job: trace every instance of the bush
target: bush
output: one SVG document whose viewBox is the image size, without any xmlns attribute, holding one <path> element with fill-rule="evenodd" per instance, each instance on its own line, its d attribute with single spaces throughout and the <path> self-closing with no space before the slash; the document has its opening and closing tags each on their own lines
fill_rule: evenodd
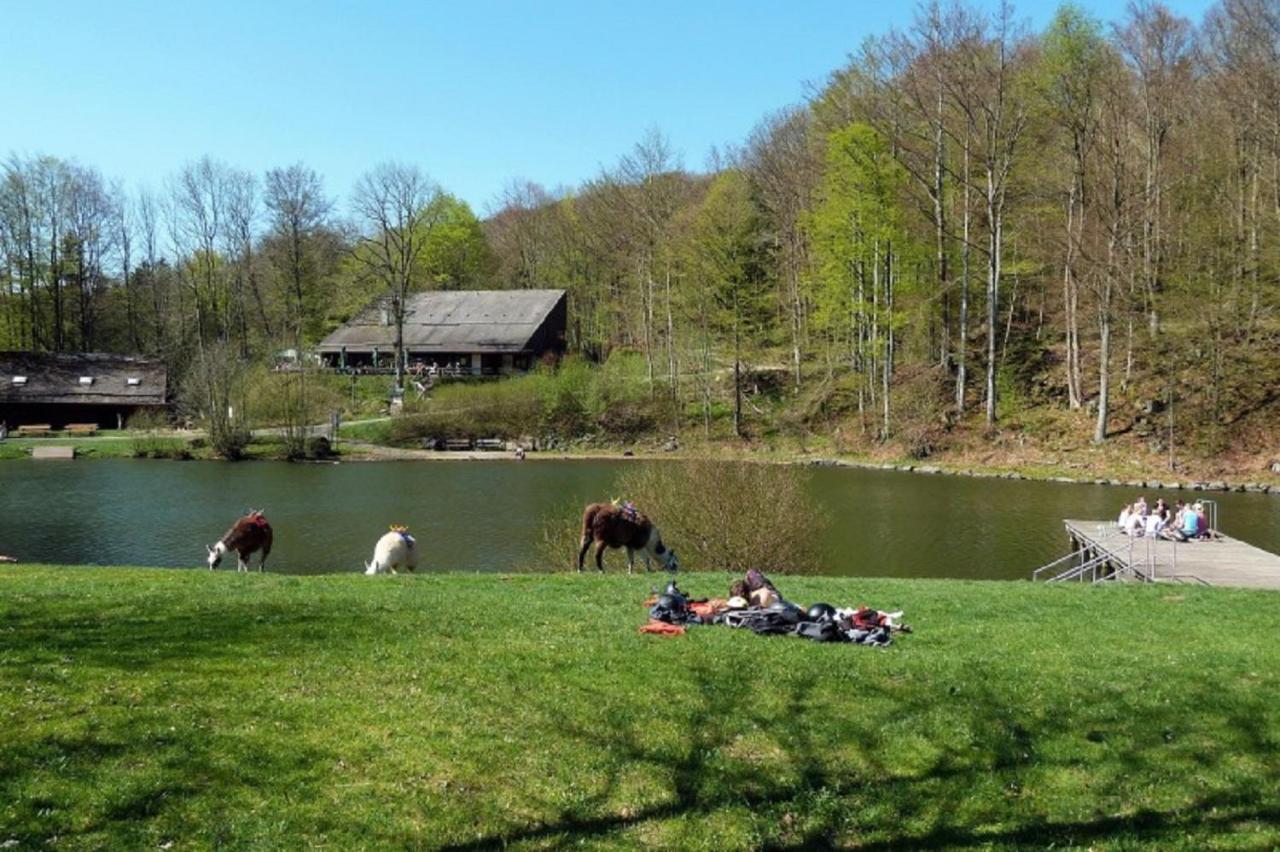
<svg viewBox="0 0 1280 852">
<path fill-rule="evenodd" d="M 660 529 L 664 542 L 677 552 L 682 570 L 743 573 L 752 568 L 775 574 L 813 573 L 820 564 L 819 542 L 828 519 L 808 491 L 809 472 L 798 467 L 738 462 L 699 461 L 641 464 L 626 469 L 614 490 L 624 499 L 633 501 Z M 580 532 L 582 505 L 564 505 L 545 523 L 538 549 L 543 568 L 575 564 Z M 620 566 L 625 558 L 620 554 L 605 558 Z"/>
<path fill-rule="evenodd" d="M 314 460 L 322 460 L 327 459 L 333 456 L 333 451 L 328 438 L 321 436 L 312 436 L 306 440 L 306 458 Z"/>
<path fill-rule="evenodd" d="M 191 458 L 190 448 L 184 439 L 163 434 L 168 429 L 168 421 L 161 412 L 139 412 L 129 419 L 128 427 L 132 433 L 130 440 L 130 449 L 132 457 L 137 458 L 175 459 L 182 460 Z"/>
</svg>

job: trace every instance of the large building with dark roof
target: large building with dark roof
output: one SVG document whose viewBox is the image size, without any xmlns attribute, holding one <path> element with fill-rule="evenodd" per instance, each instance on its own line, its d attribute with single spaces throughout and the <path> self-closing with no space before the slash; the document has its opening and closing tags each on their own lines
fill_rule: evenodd
<svg viewBox="0 0 1280 852">
<path fill-rule="evenodd" d="M 168 403 L 167 370 L 162 362 L 130 356 L 92 353 L 42 353 L 9 351 L 0 353 L 0 417 L 11 429 L 28 424 L 48 424 L 57 429 L 72 423 L 92 423 L 105 428 L 117 428 L 136 413 L 143 410 L 162 411 Z"/>
<path fill-rule="evenodd" d="M 404 344 L 407 363 L 449 369 L 473 375 L 490 375 L 527 370 L 540 359 L 564 354 L 567 323 L 567 296 L 564 290 L 493 290 L 485 291 L 441 291 L 412 294 L 407 301 L 404 325 Z M 396 326 L 385 300 L 379 300 L 324 339 L 317 348 L 327 365 L 339 368 L 394 367 Z"/>
</svg>

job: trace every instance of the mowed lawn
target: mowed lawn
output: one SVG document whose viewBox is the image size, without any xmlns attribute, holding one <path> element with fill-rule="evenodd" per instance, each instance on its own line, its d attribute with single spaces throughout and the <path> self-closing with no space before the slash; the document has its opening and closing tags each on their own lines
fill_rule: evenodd
<svg viewBox="0 0 1280 852">
<path fill-rule="evenodd" d="M 5 566 L 0 572 L 0 842 L 5 848 L 412 847 L 453 849 L 591 847 L 735 848 L 845 846 L 857 848 L 1269 848 L 1280 842 L 1280 594 L 1174 586 L 1048 587 L 1028 584 L 775 577 L 788 598 L 904 608 L 915 630 L 887 649 L 828 645 L 708 627 L 672 639 L 638 635 L 643 599 L 658 576 L 305 576 L 143 569 Z M 728 575 L 688 575 L 680 581 L 690 594 L 724 594 Z"/>
</svg>

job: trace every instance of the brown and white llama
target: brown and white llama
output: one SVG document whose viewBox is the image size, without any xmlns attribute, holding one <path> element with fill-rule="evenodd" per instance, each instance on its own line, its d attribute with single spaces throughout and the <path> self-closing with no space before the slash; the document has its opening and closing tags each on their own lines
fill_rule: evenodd
<svg viewBox="0 0 1280 852">
<path fill-rule="evenodd" d="M 592 503 L 584 509 L 581 539 L 577 562 L 577 571 L 582 573 L 585 556 L 593 541 L 595 545 L 595 561 L 598 570 L 604 571 L 602 561 L 604 549 L 626 547 L 629 573 L 633 573 L 636 552 L 640 552 L 645 562 L 646 570 L 652 570 L 651 558 L 658 560 L 667 571 L 674 572 L 679 569 L 675 552 L 665 546 L 658 530 L 651 520 L 628 504 Z"/>
<path fill-rule="evenodd" d="M 237 571 L 249 571 L 248 560 L 253 553 L 260 551 L 259 573 L 263 571 L 272 546 L 273 535 L 272 528 L 261 510 L 254 510 L 239 518 L 234 524 L 214 546 L 206 546 L 208 553 L 208 566 L 210 570 L 216 569 L 227 552 L 235 552 L 237 556 Z"/>
</svg>

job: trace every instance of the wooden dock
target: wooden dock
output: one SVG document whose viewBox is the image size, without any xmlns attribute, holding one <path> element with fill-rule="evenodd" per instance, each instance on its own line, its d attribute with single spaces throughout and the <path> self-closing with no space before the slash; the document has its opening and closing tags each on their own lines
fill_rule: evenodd
<svg viewBox="0 0 1280 852">
<path fill-rule="evenodd" d="M 1280 556 L 1220 533 L 1212 540 L 1177 542 L 1157 538 L 1133 537 L 1121 533 L 1114 521 L 1066 519 L 1064 523 L 1070 544 L 1069 554 L 1036 570 L 1032 579 L 1052 581 L 1077 580 L 1087 582 L 1126 580 L 1145 582 L 1167 582 L 1280 590 Z"/>
</svg>

